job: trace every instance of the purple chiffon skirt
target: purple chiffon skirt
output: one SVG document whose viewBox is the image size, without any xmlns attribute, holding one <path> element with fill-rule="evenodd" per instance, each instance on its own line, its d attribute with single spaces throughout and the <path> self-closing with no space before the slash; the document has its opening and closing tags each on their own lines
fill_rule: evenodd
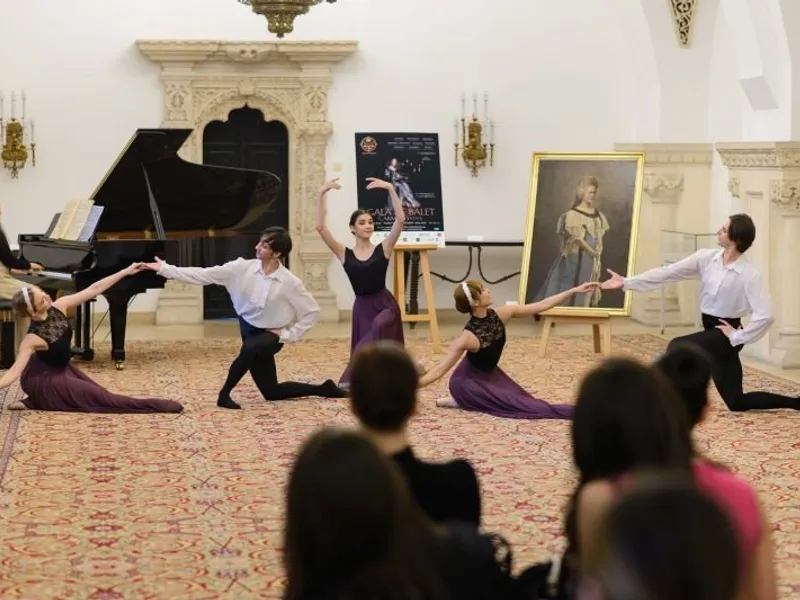
<svg viewBox="0 0 800 600">
<path fill-rule="evenodd" d="M 21 388 L 29 396 L 23 402 L 27 408 L 35 410 L 96 413 L 179 413 L 183 411 L 182 405 L 175 401 L 163 399 L 138 399 L 109 392 L 71 364 L 64 367 L 52 367 L 33 356 L 23 372 L 20 381 Z"/>
<path fill-rule="evenodd" d="M 535 398 L 515 382 L 501 369 L 497 367 L 491 371 L 483 371 L 474 367 L 465 356 L 452 374 L 449 383 L 450 396 L 461 409 L 486 413 L 497 417 L 527 419 L 572 419 L 575 406 L 569 405 L 554 405 L 542 400 Z"/>
<path fill-rule="evenodd" d="M 404 345 L 404 334 L 400 308 L 393 294 L 385 288 L 376 294 L 356 296 L 353 308 L 352 321 L 350 362 L 340 378 L 339 385 L 343 387 L 349 387 L 352 357 L 360 346 L 377 340 L 390 339 Z"/>
</svg>

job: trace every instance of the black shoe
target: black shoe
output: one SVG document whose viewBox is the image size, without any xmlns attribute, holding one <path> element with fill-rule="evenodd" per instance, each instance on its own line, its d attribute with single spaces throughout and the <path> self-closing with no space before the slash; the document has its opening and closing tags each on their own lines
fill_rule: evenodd
<svg viewBox="0 0 800 600">
<path fill-rule="evenodd" d="M 219 395 L 217 402 L 217 406 L 222 408 L 233 409 L 241 409 L 241 406 L 230 398 L 230 396 L 226 395 Z"/>
<path fill-rule="evenodd" d="M 321 386 L 322 390 L 320 395 L 324 397 L 333 398 L 344 398 L 348 397 L 348 392 L 340 387 L 332 380 L 328 379 Z"/>
</svg>

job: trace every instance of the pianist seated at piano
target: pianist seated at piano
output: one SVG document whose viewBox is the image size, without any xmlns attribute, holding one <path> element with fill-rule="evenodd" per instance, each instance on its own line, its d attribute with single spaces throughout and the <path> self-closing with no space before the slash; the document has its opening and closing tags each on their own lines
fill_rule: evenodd
<svg viewBox="0 0 800 600">
<path fill-rule="evenodd" d="M 4 230 L 0 226 L 0 262 L 2 266 L 0 270 L 0 300 L 8 300 L 26 284 L 13 276 L 13 272 L 26 272 L 39 271 L 43 269 L 42 265 L 28 261 L 15 255 L 10 246 Z M 16 349 L 27 330 L 28 322 L 26 318 L 17 318 L 15 325 L 15 343 L 14 348 Z"/>
<path fill-rule="evenodd" d="M 28 397 L 21 401 L 25 408 L 38 410 L 97 413 L 180 413 L 184 409 L 180 403 L 165 399 L 137 399 L 107 391 L 70 363 L 71 357 L 72 325 L 66 315 L 69 310 L 88 302 L 123 279 L 145 269 L 143 263 L 134 263 L 128 267 L 93 284 L 80 292 L 63 296 L 54 301 L 38 286 L 26 286 L 12 296 L 12 305 L 18 315 L 29 318 L 31 322 L 27 335 L 23 338 L 14 365 L 0 377 L 0 389 L 5 389 L 19 379 L 22 390 Z"/>
</svg>

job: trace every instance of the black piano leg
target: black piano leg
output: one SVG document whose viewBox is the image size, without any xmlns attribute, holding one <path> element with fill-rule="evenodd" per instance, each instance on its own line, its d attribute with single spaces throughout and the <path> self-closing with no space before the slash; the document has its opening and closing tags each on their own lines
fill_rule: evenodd
<svg viewBox="0 0 800 600">
<path fill-rule="evenodd" d="M 4 322 L 0 325 L 0 369 L 7 369 L 11 367 L 16 359 L 15 354 L 16 342 L 15 338 L 16 332 L 16 325 L 14 321 Z"/>
<path fill-rule="evenodd" d="M 91 331 L 92 319 L 92 303 L 88 302 L 81 305 L 76 311 L 76 321 L 74 337 L 75 345 L 72 349 L 71 354 L 83 360 L 90 361 L 94 359 L 94 351 L 92 347 Z"/>
<path fill-rule="evenodd" d="M 115 364 L 116 370 L 123 370 L 125 359 L 125 340 L 127 323 L 128 303 L 130 297 L 123 295 L 106 295 L 109 306 L 109 314 L 112 346 L 111 357 Z"/>
</svg>

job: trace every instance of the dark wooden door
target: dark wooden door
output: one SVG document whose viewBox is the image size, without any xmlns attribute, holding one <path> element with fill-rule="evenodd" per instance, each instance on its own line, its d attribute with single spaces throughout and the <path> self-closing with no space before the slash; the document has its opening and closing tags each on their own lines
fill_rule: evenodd
<svg viewBox="0 0 800 600">
<path fill-rule="evenodd" d="M 283 123 L 277 121 L 265 122 L 261 111 L 247 107 L 231 111 L 227 122 L 216 121 L 208 124 L 203 133 L 203 160 L 204 164 L 268 171 L 278 176 L 282 182 L 281 190 L 273 209 L 264 214 L 260 220 L 235 237 L 209 238 L 203 240 L 202 256 L 203 264 L 210 265 L 221 264 L 239 257 L 252 258 L 261 232 L 266 227 L 277 225 L 288 229 L 289 221 L 288 191 L 289 153 L 288 131 Z M 204 319 L 223 319 L 236 317 L 230 298 L 224 287 L 212 285 L 204 287 Z"/>
</svg>

